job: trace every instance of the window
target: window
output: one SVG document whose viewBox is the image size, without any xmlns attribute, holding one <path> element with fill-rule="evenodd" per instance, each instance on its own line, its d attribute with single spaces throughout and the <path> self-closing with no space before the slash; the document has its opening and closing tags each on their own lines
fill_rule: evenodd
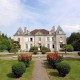
<svg viewBox="0 0 80 80">
<path fill-rule="evenodd" d="M 31 43 L 33 40 L 33 38 L 30 38 Z"/>
<path fill-rule="evenodd" d="M 53 43 L 52 48 L 54 48 L 54 44 Z"/>
<path fill-rule="evenodd" d="M 32 47 L 32 44 L 30 44 L 30 47 Z"/>
<path fill-rule="evenodd" d="M 61 43 L 60 46 L 60 48 L 63 48 L 64 46 L 65 45 Z"/>
<path fill-rule="evenodd" d="M 47 37 L 47 41 L 49 41 L 49 37 Z"/>
<path fill-rule="evenodd" d="M 51 45 L 47 44 L 47 47 L 50 48 L 50 46 Z"/>
<path fill-rule="evenodd" d="M 52 41 L 54 41 L 54 37 L 52 37 Z"/>
<path fill-rule="evenodd" d="M 18 42 L 20 42 L 20 38 L 18 38 Z"/>
<path fill-rule="evenodd" d="M 28 44 L 26 44 L 26 49 L 28 49 Z"/>
<path fill-rule="evenodd" d="M 41 37 L 39 37 L 39 41 L 41 41 Z"/>
<path fill-rule="evenodd" d="M 62 37 L 59 38 L 62 39 Z"/>
</svg>

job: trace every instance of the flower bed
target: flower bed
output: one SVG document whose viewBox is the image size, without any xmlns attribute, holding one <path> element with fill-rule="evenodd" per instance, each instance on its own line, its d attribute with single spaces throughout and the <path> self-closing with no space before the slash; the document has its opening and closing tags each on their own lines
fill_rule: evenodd
<svg viewBox="0 0 80 80">
<path fill-rule="evenodd" d="M 62 57 L 56 52 L 52 52 L 54 53 L 49 53 L 47 56 L 47 60 L 50 66 L 52 66 L 54 69 L 56 67 L 56 63 L 60 62 L 62 59 Z"/>
<path fill-rule="evenodd" d="M 32 59 L 32 55 L 27 53 L 28 54 L 25 53 L 23 53 L 18 56 L 18 60 L 25 63 L 26 67 L 29 66 L 30 62 Z"/>
<path fill-rule="evenodd" d="M 70 70 L 70 66 L 66 63 L 61 63 L 62 59 L 62 57 L 57 53 L 59 52 L 52 52 L 54 53 L 49 53 L 47 56 L 47 60 L 49 64 L 52 68 L 57 69 L 57 71 L 58 71 L 60 76 L 64 77 L 68 74 Z"/>
</svg>

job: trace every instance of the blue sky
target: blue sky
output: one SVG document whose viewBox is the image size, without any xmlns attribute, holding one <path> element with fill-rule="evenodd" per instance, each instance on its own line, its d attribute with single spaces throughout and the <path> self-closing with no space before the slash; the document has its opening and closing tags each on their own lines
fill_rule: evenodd
<svg viewBox="0 0 80 80">
<path fill-rule="evenodd" d="M 56 26 L 60 25 L 67 35 L 68 36 L 73 32 L 75 32 L 80 31 L 80 0 L 0 0 L 0 31 L 1 31 L 10 36 L 11 36 L 16 32 L 19 27 L 26 27 L 30 30 L 32 30 L 36 28 L 44 28 L 48 30 L 49 30 L 54 26 L 58 27 Z"/>
</svg>

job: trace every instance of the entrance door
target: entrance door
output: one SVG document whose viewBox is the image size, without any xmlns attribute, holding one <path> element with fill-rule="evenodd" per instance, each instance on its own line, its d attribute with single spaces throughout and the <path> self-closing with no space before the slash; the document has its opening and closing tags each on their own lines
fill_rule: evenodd
<svg viewBox="0 0 80 80">
<path fill-rule="evenodd" d="M 40 42 L 38 47 L 40 51 L 42 46 Z"/>
</svg>

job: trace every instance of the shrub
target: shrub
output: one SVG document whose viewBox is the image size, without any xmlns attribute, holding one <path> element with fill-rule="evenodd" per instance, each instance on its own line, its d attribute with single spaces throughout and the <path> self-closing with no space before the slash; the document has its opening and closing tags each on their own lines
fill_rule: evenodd
<svg viewBox="0 0 80 80">
<path fill-rule="evenodd" d="M 39 50 L 34 50 L 33 53 L 34 54 L 36 55 L 38 51 Z"/>
<path fill-rule="evenodd" d="M 61 62 L 62 58 L 57 52 L 53 52 L 55 53 L 50 53 L 47 55 L 47 59 L 49 64 L 50 65 L 54 68 L 56 68 L 56 63 Z"/>
<path fill-rule="evenodd" d="M 47 52 L 44 50 L 42 50 L 42 54 L 45 54 Z"/>
<path fill-rule="evenodd" d="M 64 77 L 70 72 L 70 68 L 69 64 L 62 62 L 58 63 L 57 62 L 56 68 L 58 71 L 60 76 Z"/>
<path fill-rule="evenodd" d="M 34 52 L 35 50 L 38 51 L 38 47 L 33 46 L 33 47 L 30 48 L 29 52 Z"/>
<path fill-rule="evenodd" d="M 79 57 L 80 55 L 80 50 L 78 53 Z"/>
<path fill-rule="evenodd" d="M 50 52 L 50 49 L 46 47 L 42 46 L 44 47 L 41 47 L 41 51 L 43 55 L 44 54 L 47 52 Z"/>
<path fill-rule="evenodd" d="M 15 53 L 19 50 L 13 48 L 11 48 L 9 52 L 13 53 L 14 51 Z"/>
<path fill-rule="evenodd" d="M 73 46 L 71 45 L 65 45 L 64 48 L 66 51 L 71 52 L 74 50 Z"/>
<path fill-rule="evenodd" d="M 25 63 L 26 67 L 28 67 L 32 58 L 32 55 L 27 53 L 23 53 L 18 56 L 18 60 Z"/>
<path fill-rule="evenodd" d="M 26 71 L 26 67 L 24 63 L 23 62 L 19 62 L 15 64 L 12 66 L 12 72 L 14 75 L 14 76 L 18 78 L 22 76 L 22 74 Z"/>
</svg>

